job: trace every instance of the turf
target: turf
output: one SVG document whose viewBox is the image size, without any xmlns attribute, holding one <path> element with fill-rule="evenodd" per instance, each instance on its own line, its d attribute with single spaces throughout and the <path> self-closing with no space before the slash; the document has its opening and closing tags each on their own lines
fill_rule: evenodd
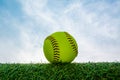
<svg viewBox="0 0 120 80">
<path fill-rule="evenodd" d="M 90 63 L 79 63 L 63 64 L 31 64 L 33 63 L 29 64 L 0 64 L 0 80 L 120 80 L 120 64 L 119 62 L 115 62 L 107 63 L 109 62 L 99 63 L 92 63 L 88 62 Z"/>
</svg>

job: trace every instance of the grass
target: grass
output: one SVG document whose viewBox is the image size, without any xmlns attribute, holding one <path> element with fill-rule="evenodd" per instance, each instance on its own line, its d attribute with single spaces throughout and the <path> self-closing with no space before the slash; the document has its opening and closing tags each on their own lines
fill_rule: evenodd
<svg viewBox="0 0 120 80">
<path fill-rule="evenodd" d="M 119 62 L 115 62 L 107 63 L 109 62 L 99 63 L 92 63 L 88 62 L 90 63 L 79 63 L 63 64 L 0 64 L 0 80 L 120 80 L 120 64 Z"/>
</svg>

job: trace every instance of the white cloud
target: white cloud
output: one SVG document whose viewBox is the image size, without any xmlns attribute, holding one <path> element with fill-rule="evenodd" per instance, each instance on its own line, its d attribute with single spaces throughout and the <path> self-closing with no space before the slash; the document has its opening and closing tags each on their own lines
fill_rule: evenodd
<svg viewBox="0 0 120 80">
<path fill-rule="evenodd" d="M 43 50 L 42 48 L 35 48 L 33 47 L 30 51 L 30 48 L 26 49 L 22 49 L 16 57 L 17 57 L 19 63 L 31 63 L 29 62 L 34 63 L 44 63 L 48 61 L 46 60 L 44 55 Z M 28 49 L 29 49 L 29 50 L 28 51 Z"/>
<path fill-rule="evenodd" d="M 3 40 L 5 41 L 1 40 L 0 41 L 0 62 L 3 62 L 1 63 L 6 62 L 13 62 L 17 60 L 16 56 L 19 51 L 19 49 L 14 47 L 16 47 L 16 46 L 14 42 L 10 40 Z"/>
<path fill-rule="evenodd" d="M 68 8 L 64 10 L 65 15 L 66 14 L 82 6 L 81 5 L 80 3 L 73 3 L 69 5 Z"/>
<path fill-rule="evenodd" d="M 46 24 L 56 24 L 56 21 L 52 18 L 54 18 L 54 13 L 53 13 L 46 7 L 47 5 L 47 0 L 43 0 L 45 1 L 41 0 L 31 1 L 27 0 L 27 1 L 22 0 L 20 1 L 22 4 L 22 8 L 26 15 L 33 19 L 34 20 L 38 23 L 42 23 L 43 21 L 44 25 L 46 21 Z"/>
</svg>

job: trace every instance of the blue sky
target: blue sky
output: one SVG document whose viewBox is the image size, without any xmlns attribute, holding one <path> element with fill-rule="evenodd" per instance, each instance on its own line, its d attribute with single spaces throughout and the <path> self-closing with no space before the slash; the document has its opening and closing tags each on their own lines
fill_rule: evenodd
<svg viewBox="0 0 120 80">
<path fill-rule="evenodd" d="M 4 63 L 8 62 L 13 63 L 13 62 L 18 63 L 29 63 L 31 62 L 36 63 L 43 62 L 48 62 L 44 56 L 43 49 L 43 43 L 45 38 L 49 35 L 57 31 L 66 31 L 73 35 L 77 42 L 79 47 L 79 53 L 78 55 L 73 62 L 103 62 L 101 61 L 107 62 L 120 61 L 120 13 L 120 0 L 51 0 L 53 1 L 45 0 L 34 0 L 36 1 L 30 0 L 0 0 L 0 63 Z"/>
</svg>

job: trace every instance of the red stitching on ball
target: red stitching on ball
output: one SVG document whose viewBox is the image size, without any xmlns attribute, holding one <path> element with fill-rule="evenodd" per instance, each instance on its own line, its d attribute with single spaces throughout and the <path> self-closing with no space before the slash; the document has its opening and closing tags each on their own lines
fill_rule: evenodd
<svg viewBox="0 0 120 80">
<path fill-rule="evenodd" d="M 77 55 L 78 53 L 78 51 L 74 41 L 71 37 L 71 35 L 66 32 L 63 33 L 65 33 L 68 40 L 71 45 L 71 46 L 73 50 L 73 52 L 74 50 Z"/>
<path fill-rule="evenodd" d="M 54 54 L 54 61 L 53 62 L 55 63 L 59 61 L 60 56 L 59 52 L 60 54 L 60 51 L 57 40 L 52 36 L 48 36 L 47 39 L 50 40 L 51 43 L 53 48 Z"/>
</svg>

